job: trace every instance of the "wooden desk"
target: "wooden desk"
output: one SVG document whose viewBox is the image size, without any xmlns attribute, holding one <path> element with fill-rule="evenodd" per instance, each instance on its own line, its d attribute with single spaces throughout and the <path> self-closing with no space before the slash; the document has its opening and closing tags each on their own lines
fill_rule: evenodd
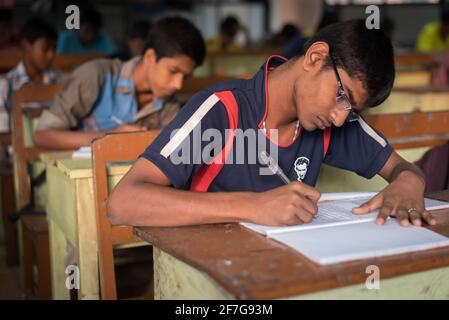
<svg viewBox="0 0 449 320">
<path fill-rule="evenodd" d="M 420 68 L 397 68 L 396 73 L 394 84 L 394 88 L 413 87 L 413 88 L 426 87 L 430 86 L 432 81 L 432 69 L 428 67 Z"/>
<path fill-rule="evenodd" d="M 449 110 L 449 87 L 443 87 L 427 86 L 425 87 L 410 87 L 394 88 L 388 98 L 380 105 L 374 108 L 368 108 L 363 111 L 363 114 L 367 115 L 376 114 L 389 114 L 413 112 L 417 111 L 428 112 L 445 111 Z"/>
<path fill-rule="evenodd" d="M 78 293 L 78 299 L 99 299 L 99 288 L 97 246 L 97 233 L 91 159 L 56 159 L 46 154 L 47 172 L 48 198 L 47 211 L 49 222 L 49 231 L 51 258 L 53 299 L 70 299 L 70 292 L 66 287 L 65 282 L 68 275 L 65 272 L 66 266 L 75 264 L 79 267 L 80 277 L 80 289 Z M 111 167 L 108 172 L 110 178 L 109 185 L 114 186 L 126 172 L 130 168 L 130 164 L 118 164 Z M 53 156 L 62 157 L 60 153 Z"/>
<path fill-rule="evenodd" d="M 56 54 L 53 62 L 52 67 L 63 72 L 69 72 L 73 71 L 76 67 L 82 64 L 95 59 L 105 58 L 105 55 L 101 54 Z M 14 47 L 12 48 L 4 49 L 0 50 L 0 74 L 6 73 L 13 68 L 17 66 L 21 59 L 21 51 Z"/>
<path fill-rule="evenodd" d="M 236 224 L 217 224 L 211 225 L 169 228 L 137 228 L 135 234 L 154 245 L 155 294 L 157 299 L 276 299 L 280 298 L 329 299 L 382 299 L 449 298 L 449 247 L 409 254 L 346 263 L 323 267 L 315 264 L 300 254 L 284 245 L 248 230 Z M 380 290 L 368 290 L 365 286 L 365 281 L 369 275 L 365 273 L 368 265 L 377 265 L 380 269 Z M 431 228 L 449 237 L 449 211 L 440 211 L 436 216 L 439 225 Z M 449 200 L 449 190 L 439 195 L 440 199 Z"/>
</svg>

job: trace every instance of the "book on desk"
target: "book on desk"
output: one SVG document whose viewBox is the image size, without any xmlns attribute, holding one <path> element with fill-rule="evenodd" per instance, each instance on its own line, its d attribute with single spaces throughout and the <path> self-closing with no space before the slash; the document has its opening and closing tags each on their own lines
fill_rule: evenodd
<svg viewBox="0 0 449 320">
<path fill-rule="evenodd" d="M 323 194 L 318 205 L 318 213 L 310 223 L 296 226 L 276 227 L 266 226 L 249 223 L 241 223 L 245 227 L 271 238 L 296 250 L 318 264 L 326 265 L 355 260 L 407 253 L 441 247 L 449 245 L 449 238 L 422 227 L 411 226 L 403 227 L 394 219 L 388 219 L 384 225 L 380 226 L 375 223 L 378 212 L 373 212 L 366 215 L 353 215 L 351 209 L 359 206 L 371 198 L 376 193 L 342 193 L 340 194 Z M 449 203 L 425 198 L 425 206 L 427 210 L 433 210 L 445 208 L 449 208 Z"/>
</svg>

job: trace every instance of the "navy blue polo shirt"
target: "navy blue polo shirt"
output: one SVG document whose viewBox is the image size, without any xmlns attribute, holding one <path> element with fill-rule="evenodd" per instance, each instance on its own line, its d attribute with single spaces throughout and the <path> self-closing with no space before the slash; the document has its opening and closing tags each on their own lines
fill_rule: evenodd
<svg viewBox="0 0 449 320">
<path fill-rule="evenodd" d="M 323 162 L 329 165 L 352 171 L 367 178 L 373 177 L 384 165 L 393 151 L 383 136 L 361 119 L 355 122 L 347 123 L 340 127 L 332 127 L 329 148 L 324 158 L 323 131 L 319 129 L 312 131 L 300 130 L 289 145 L 280 145 L 267 136 L 261 128 L 267 114 L 267 94 L 266 81 L 269 70 L 282 64 L 285 60 L 275 56 L 270 58 L 250 80 L 231 80 L 218 83 L 199 92 L 190 99 L 174 119 L 160 134 L 141 156 L 155 164 L 170 180 L 175 188 L 186 190 L 190 189 L 192 178 L 203 165 L 210 162 L 223 147 L 229 130 L 228 114 L 223 104 L 214 93 L 227 90 L 232 91 L 238 105 L 238 128 L 241 134 L 237 143 L 237 136 L 225 164 L 208 189 L 209 192 L 228 191 L 244 191 L 261 192 L 283 185 L 283 181 L 276 175 L 267 175 L 265 165 L 261 164 L 258 156 L 262 149 L 267 150 L 277 161 L 284 173 L 292 180 L 298 180 L 314 186 L 318 178 L 320 167 Z"/>
</svg>

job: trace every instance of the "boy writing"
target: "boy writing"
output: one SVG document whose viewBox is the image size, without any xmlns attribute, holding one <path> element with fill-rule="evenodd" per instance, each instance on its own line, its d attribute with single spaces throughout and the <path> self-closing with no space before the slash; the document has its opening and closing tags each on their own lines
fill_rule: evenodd
<svg viewBox="0 0 449 320">
<path fill-rule="evenodd" d="M 172 226 L 211 223 L 247 221 L 267 225 L 292 225 L 310 222 L 317 213 L 317 203 L 321 193 L 314 187 L 322 163 L 353 171 L 367 178 L 378 174 L 388 181 L 389 185 L 368 202 L 353 210 L 353 214 L 365 214 L 376 209 L 381 209 L 376 223 L 383 224 L 389 216 L 395 216 L 402 225 L 421 225 L 423 221 L 434 225 L 435 221 L 424 208 L 423 196 L 425 183 L 420 170 L 400 157 L 381 134 L 369 126 L 358 114 L 364 108 L 377 106 L 389 96 L 394 80 L 395 71 L 392 44 L 381 30 L 367 30 L 364 21 L 354 20 L 331 25 L 319 31 L 305 46 L 304 54 L 287 61 L 281 57 L 271 57 L 253 79 L 222 82 L 202 91 L 191 99 L 178 115 L 146 150 L 116 187 L 108 201 L 110 223 L 140 226 Z M 262 163 L 249 161 L 253 151 L 250 143 L 244 144 L 246 153 L 238 163 L 226 164 L 220 167 L 210 161 L 218 156 L 227 159 L 229 141 L 234 141 L 229 127 L 264 135 L 270 151 L 277 149 L 279 166 L 292 182 L 286 185 L 278 176 L 261 174 Z M 211 135 L 218 136 L 217 141 L 221 154 L 208 147 Z M 179 150 L 194 155 L 179 160 Z M 198 140 L 196 133 L 201 133 L 201 144 L 195 149 L 193 141 Z M 194 157 L 202 152 L 201 161 Z M 236 139 L 233 149 L 239 149 Z"/>
</svg>

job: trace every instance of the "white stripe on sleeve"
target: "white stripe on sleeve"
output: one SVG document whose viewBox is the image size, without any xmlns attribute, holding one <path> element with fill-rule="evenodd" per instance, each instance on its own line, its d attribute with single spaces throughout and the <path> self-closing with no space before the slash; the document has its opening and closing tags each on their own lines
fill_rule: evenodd
<svg viewBox="0 0 449 320">
<path fill-rule="evenodd" d="M 207 113 L 220 99 L 214 94 L 213 94 L 207 98 L 195 112 L 184 124 L 163 148 L 160 153 L 163 157 L 168 158 L 172 152 L 176 150 L 179 146 L 190 133 L 203 118 Z"/>
<path fill-rule="evenodd" d="M 359 117 L 358 121 L 364 131 L 372 138 L 376 141 L 383 147 L 387 146 L 387 142 L 379 135 L 360 117 Z"/>
</svg>

